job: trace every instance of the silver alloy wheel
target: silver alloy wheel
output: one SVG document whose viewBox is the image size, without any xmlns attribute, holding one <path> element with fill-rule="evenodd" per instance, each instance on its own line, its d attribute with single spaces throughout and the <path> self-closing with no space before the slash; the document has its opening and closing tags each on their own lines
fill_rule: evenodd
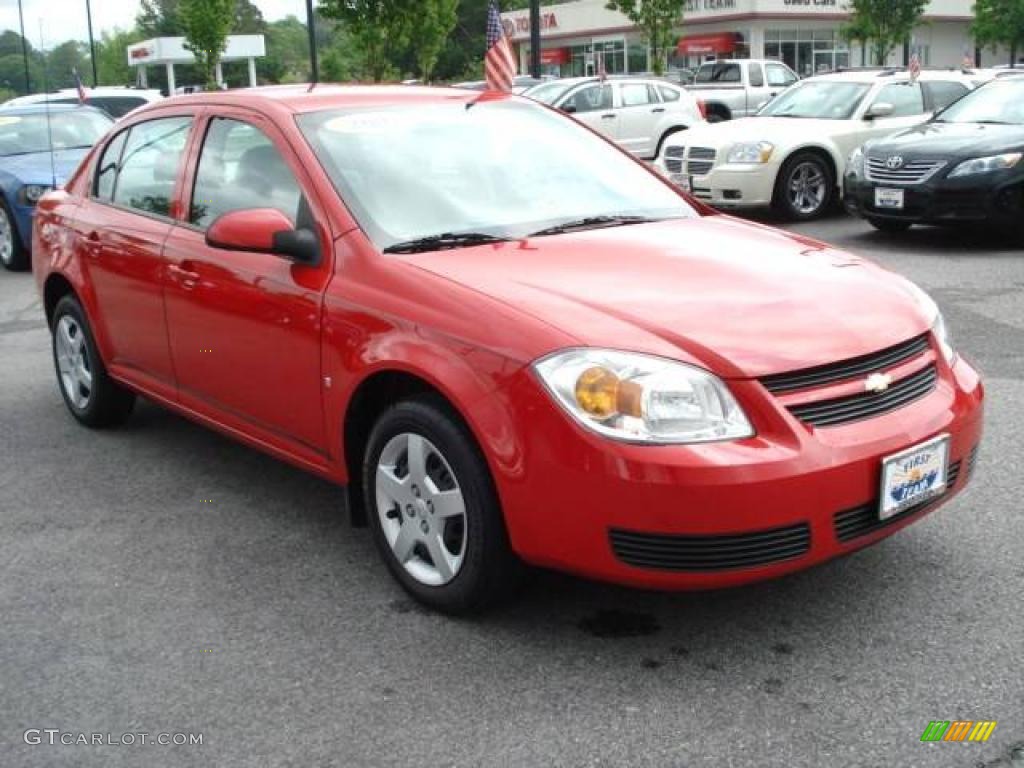
<svg viewBox="0 0 1024 768">
<path fill-rule="evenodd" d="M 464 561 L 466 546 L 466 515 L 463 494 L 447 460 L 431 442 L 421 435 L 403 432 L 390 439 L 379 456 L 375 475 L 376 507 L 385 538 L 398 562 L 419 583 L 430 586 L 441 586 L 451 581 L 458 573 Z"/>
<path fill-rule="evenodd" d="M 12 263 L 14 252 L 14 239 L 13 225 L 6 209 L 0 205 L 0 261 L 7 265 Z"/>
<path fill-rule="evenodd" d="M 796 165 L 789 176 L 787 193 L 789 201 L 793 209 L 804 215 L 816 212 L 824 203 L 827 193 L 827 181 L 825 175 L 818 165 L 809 161 L 805 161 Z"/>
<path fill-rule="evenodd" d="M 88 405 L 92 390 L 92 372 L 83 330 L 73 316 L 63 314 L 58 323 L 55 332 L 56 355 L 59 374 L 64 391 L 70 401 L 77 409 L 82 410 Z"/>
</svg>

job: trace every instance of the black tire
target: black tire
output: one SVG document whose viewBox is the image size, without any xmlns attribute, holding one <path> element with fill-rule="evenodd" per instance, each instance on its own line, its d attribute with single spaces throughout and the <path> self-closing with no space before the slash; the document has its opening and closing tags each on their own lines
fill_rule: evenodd
<svg viewBox="0 0 1024 768">
<path fill-rule="evenodd" d="M 0 248 L 0 264 L 9 271 L 26 271 L 30 265 L 29 254 L 24 247 L 16 227 L 15 220 L 5 199 L 0 198 L 0 217 L 4 217 L 0 224 L 0 229 L 6 227 L 10 233 L 11 241 L 11 249 Z"/>
<path fill-rule="evenodd" d="M 135 395 L 111 379 L 99 354 L 86 316 L 78 300 L 72 295 L 66 295 L 56 305 L 51 326 L 53 358 L 58 386 L 65 403 L 72 415 L 81 423 L 92 428 L 101 428 L 113 426 L 123 423 L 133 411 Z M 73 402 L 63 376 L 59 335 L 65 329 L 62 320 L 68 318 L 68 328 L 73 328 L 72 338 L 78 340 L 80 334 L 82 366 L 91 374 L 91 381 L 85 401 Z M 83 392 L 82 388 L 77 388 L 79 395 Z"/>
<path fill-rule="evenodd" d="M 401 401 L 390 407 L 380 416 L 369 437 L 363 461 L 362 477 L 367 518 L 376 544 L 391 574 L 412 597 L 431 608 L 450 614 L 470 614 L 486 609 L 512 593 L 521 579 L 523 567 L 511 550 L 498 497 L 487 465 L 473 437 L 462 420 L 442 398 L 432 395 L 423 395 Z M 376 479 L 378 465 L 386 446 L 408 434 L 424 437 L 443 457 L 464 500 L 465 518 L 462 526 L 464 545 L 461 565 L 449 582 L 437 585 L 428 585 L 414 577 L 399 560 L 388 541 L 379 512 Z M 399 503 L 384 513 L 393 524 L 402 515 Z M 413 518 L 403 518 L 398 526 L 413 525 Z"/>
<path fill-rule="evenodd" d="M 901 233 L 910 229 L 912 222 L 894 219 L 884 219 L 872 217 L 868 217 L 867 220 L 870 225 L 881 232 L 890 233 Z"/>
<path fill-rule="evenodd" d="M 827 212 L 836 198 L 836 184 L 835 175 L 829 163 L 820 155 L 810 152 L 799 152 L 786 160 L 779 172 L 776 182 L 773 197 L 773 206 L 788 219 L 796 221 L 803 221 L 815 219 Z M 820 199 L 815 199 L 812 206 L 810 195 L 806 198 L 807 205 L 798 205 L 791 195 L 791 188 L 805 171 L 820 176 L 823 187 Z"/>
</svg>

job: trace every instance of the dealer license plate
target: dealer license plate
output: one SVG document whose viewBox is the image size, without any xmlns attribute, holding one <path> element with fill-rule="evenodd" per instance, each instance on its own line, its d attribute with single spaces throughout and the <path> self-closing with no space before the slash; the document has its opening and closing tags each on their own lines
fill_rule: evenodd
<svg viewBox="0 0 1024 768">
<path fill-rule="evenodd" d="M 875 208 L 898 209 L 904 208 L 904 189 L 875 188 L 874 192 L 875 196 Z"/>
<path fill-rule="evenodd" d="M 946 488 L 946 482 L 950 440 L 948 435 L 942 435 L 927 442 L 915 446 L 883 459 L 882 464 L 881 497 L 879 509 L 879 518 L 884 520 L 941 494 Z"/>
</svg>

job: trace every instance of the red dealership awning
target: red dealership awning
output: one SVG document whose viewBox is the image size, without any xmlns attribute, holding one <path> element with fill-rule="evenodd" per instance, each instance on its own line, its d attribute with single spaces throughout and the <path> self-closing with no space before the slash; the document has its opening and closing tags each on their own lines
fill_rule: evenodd
<svg viewBox="0 0 1024 768">
<path fill-rule="evenodd" d="M 736 33 L 720 33 L 716 34 L 689 36 L 681 39 L 677 49 L 680 54 L 719 54 L 732 53 L 736 46 Z"/>
<path fill-rule="evenodd" d="M 570 60 L 570 52 L 568 48 L 558 48 L 554 49 L 541 49 L 540 56 L 541 63 L 548 64 L 567 64 Z"/>
</svg>

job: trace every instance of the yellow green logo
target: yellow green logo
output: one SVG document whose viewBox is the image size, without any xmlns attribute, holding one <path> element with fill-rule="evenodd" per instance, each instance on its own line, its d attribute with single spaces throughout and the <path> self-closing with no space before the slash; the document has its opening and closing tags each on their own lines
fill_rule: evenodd
<svg viewBox="0 0 1024 768">
<path fill-rule="evenodd" d="M 921 736 L 920 741 L 925 742 L 947 741 L 954 742 L 972 741 L 979 742 L 984 742 L 988 740 L 997 725 L 997 721 L 930 721 Z"/>
</svg>

